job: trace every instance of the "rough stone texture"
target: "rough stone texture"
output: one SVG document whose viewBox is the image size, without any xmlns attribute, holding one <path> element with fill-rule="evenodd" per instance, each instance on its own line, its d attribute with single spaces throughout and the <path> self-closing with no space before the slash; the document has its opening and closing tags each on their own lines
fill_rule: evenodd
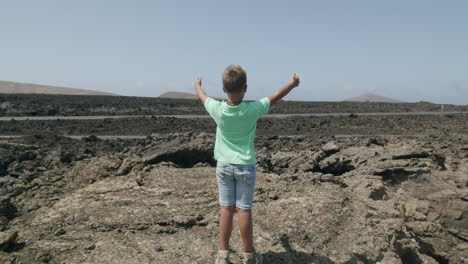
<svg viewBox="0 0 468 264">
<path fill-rule="evenodd" d="M 214 135 L 205 133 L 175 133 L 165 135 L 155 134 L 145 139 L 131 140 L 100 140 L 96 138 L 73 140 L 57 136 L 34 136 L 0 141 L 0 151 L 3 174 L 0 178 L 0 225 L 0 263 L 212 263 L 216 254 L 219 229 L 217 193 L 213 155 Z M 258 155 L 258 176 L 254 204 L 254 230 L 256 247 L 268 263 L 464 263 L 468 260 L 468 222 L 467 218 L 468 174 L 467 137 L 463 135 L 437 134 L 429 137 L 393 136 L 367 137 L 259 136 L 256 140 Z M 232 263 L 240 263 L 242 252 L 236 222 L 232 240 Z"/>
<path fill-rule="evenodd" d="M 128 96 L 101 96 L 46 94 L 8 94 L 0 93 L 0 116 L 67 116 L 88 115 L 150 115 L 173 114 L 206 114 L 204 107 L 198 100 L 177 99 Z M 355 102 L 341 101 L 343 102 L 312 102 L 284 101 L 282 100 L 271 108 L 271 113 L 326 113 L 349 112 L 353 113 L 372 112 L 407 112 L 430 111 L 441 111 L 441 105 L 426 102 L 406 103 Z M 456 105 L 444 104 L 443 106 L 445 111 L 468 111 L 468 105 Z"/>
<path fill-rule="evenodd" d="M 352 135 L 361 136 L 369 136 L 365 145 L 385 145 L 385 138 L 377 137 L 381 135 L 408 135 L 422 137 L 433 135 L 466 133 L 466 115 L 458 114 L 454 115 L 397 116 L 329 116 L 274 118 L 266 116 L 259 119 L 257 123 L 257 134 L 272 137 L 279 136 L 308 135 L 313 137 L 340 136 Z M 88 120 L 13 120 L 0 122 L 0 135 L 32 135 L 40 131 L 65 135 L 127 135 L 131 136 L 135 135 L 146 136 L 153 133 L 170 134 L 177 132 L 198 132 L 215 133 L 216 123 L 211 119 L 163 117 L 152 117 L 145 118 L 131 118 Z"/>
</svg>

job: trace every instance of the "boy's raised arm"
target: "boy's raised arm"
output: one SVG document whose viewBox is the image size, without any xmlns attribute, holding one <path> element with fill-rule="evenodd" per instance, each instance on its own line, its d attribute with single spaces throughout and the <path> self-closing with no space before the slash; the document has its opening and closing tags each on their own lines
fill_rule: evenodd
<svg viewBox="0 0 468 264">
<path fill-rule="evenodd" d="M 207 96 L 204 91 L 201 87 L 202 83 L 202 78 L 200 77 L 199 76 L 195 82 L 195 91 L 198 97 L 204 106 Z"/>
<path fill-rule="evenodd" d="M 291 90 L 299 85 L 300 81 L 299 82 L 299 77 L 294 73 L 291 78 L 290 82 L 276 91 L 273 95 L 269 96 L 268 97 L 270 101 L 270 106 L 274 104 L 288 94 Z"/>
</svg>

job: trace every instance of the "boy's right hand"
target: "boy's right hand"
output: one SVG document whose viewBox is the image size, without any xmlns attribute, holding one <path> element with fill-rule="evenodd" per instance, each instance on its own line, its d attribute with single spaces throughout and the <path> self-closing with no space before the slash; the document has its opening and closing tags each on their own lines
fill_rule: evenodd
<svg viewBox="0 0 468 264">
<path fill-rule="evenodd" d="M 292 87 L 296 87 L 299 86 L 300 80 L 299 81 L 299 76 L 294 73 L 291 78 L 290 84 Z"/>
<path fill-rule="evenodd" d="M 195 85 L 197 85 L 201 87 L 202 83 L 202 79 L 200 75 L 196 80 L 195 83 Z"/>
</svg>

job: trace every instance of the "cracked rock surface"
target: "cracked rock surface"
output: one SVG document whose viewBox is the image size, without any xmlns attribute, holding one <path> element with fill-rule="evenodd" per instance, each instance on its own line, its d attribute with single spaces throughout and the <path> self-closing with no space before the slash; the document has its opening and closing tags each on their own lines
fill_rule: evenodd
<svg viewBox="0 0 468 264">
<path fill-rule="evenodd" d="M 214 263 L 218 237 L 218 201 L 213 154 L 214 134 L 189 132 L 185 133 L 155 134 L 145 139 L 107 140 L 91 137 L 75 140 L 55 135 L 36 135 L 0 141 L 0 263 Z M 257 136 L 256 143 L 258 162 L 256 191 L 254 201 L 254 236 L 257 249 L 268 263 L 465 263 L 468 259 L 468 161 L 467 134 L 434 134 L 422 137 L 402 136 L 358 136 L 340 137 L 307 135 L 287 136 Z M 240 263 L 242 252 L 236 220 L 232 241 L 232 263 Z"/>
</svg>

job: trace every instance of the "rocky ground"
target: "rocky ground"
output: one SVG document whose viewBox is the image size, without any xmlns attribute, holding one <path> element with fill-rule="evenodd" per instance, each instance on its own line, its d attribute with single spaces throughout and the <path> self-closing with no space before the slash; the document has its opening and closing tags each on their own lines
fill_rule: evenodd
<svg viewBox="0 0 468 264">
<path fill-rule="evenodd" d="M 272 118 L 262 118 L 258 121 L 257 128 L 258 135 L 266 135 L 270 136 L 281 135 L 306 135 L 315 136 L 356 135 L 410 135 L 423 136 L 442 133 L 468 134 L 468 114 L 457 114 L 455 115 L 433 115 L 411 116 L 361 116 L 357 115 L 341 116 L 306 117 Z M 67 135 L 134 135 L 145 136 L 154 133 L 168 134 L 176 132 L 199 132 L 214 133 L 216 124 L 209 118 L 197 119 L 166 117 L 155 117 L 153 118 L 136 118 L 89 120 L 30 120 L 20 121 L 14 120 L 0 122 L 0 135 L 32 135 L 38 132 Z"/>
<path fill-rule="evenodd" d="M 257 186 L 254 200 L 255 244 L 268 263 L 404 263 L 468 263 L 468 118 L 467 114 L 424 116 L 365 116 L 352 114 L 347 116 L 265 118 L 259 119 L 256 146 L 258 154 Z M 23 135 L 23 137 L 0 139 L 0 263 L 213 263 L 217 247 L 219 221 L 213 150 L 215 125 L 213 120 L 163 117 L 126 119 L 23 121 L 13 120 L 0 122 L 0 135 Z M 127 97 L 89 97 L 8 95 L 0 97 L 0 116 L 17 115 L 44 115 L 205 114 L 198 101 Z M 427 103 L 404 104 L 328 103 L 282 102 L 272 109 L 272 113 L 437 111 L 441 106 Z M 240 263 L 241 249 L 239 234 L 234 232 L 232 240 L 232 263 Z M 100 140 L 99 135 L 148 136 L 141 139 Z M 468 106 L 446 106 L 445 111 L 466 111 Z M 79 141 L 61 135 L 87 135 Z"/>
<path fill-rule="evenodd" d="M 468 138 L 466 116 L 440 117 L 439 122 L 423 117 L 414 118 L 410 121 L 389 119 L 379 125 L 374 119 L 344 117 L 310 121 L 284 120 L 285 133 L 271 120 L 262 120 L 256 142 L 258 153 L 258 177 L 254 203 L 255 245 L 269 263 L 466 263 L 468 259 Z M 213 263 L 217 246 L 219 222 L 213 151 L 214 137 L 213 124 L 207 123 L 203 129 L 178 133 L 167 131 L 143 139 L 103 140 L 91 135 L 78 141 L 49 133 L 0 140 L 0 263 Z M 239 234 L 234 232 L 232 240 L 232 263 L 240 263 L 241 249 Z M 289 129 L 300 130 L 285 136 Z M 300 132 L 304 127 L 312 127 L 308 130 Z M 327 133 L 318 133 L 320 127 Z"/>
<path fill-rule="evenodd" d="M 118 96 L 100 96 L 66 95 L 24 94 L 0 94 L 0 116 L 63 116 L 118 115 L 138 115 L 193 114 L 207 114 L 199 101 L 193 100 L 140 97 Z M 433 111 L 442 111 L 442 106 L 438 104 L 434 104 L 426 102 L 408 103 L 385 103 L 363 102 L 305 102 L 281 101 L 270 110 L 270 113 L 278 114 L 287 113 L 328 113 L 343 112 L 348 113 L 371 112 L 410 112 Z M 443 105 L 443 111 L 468 111 L 468 105 Z"/>
</svg>

